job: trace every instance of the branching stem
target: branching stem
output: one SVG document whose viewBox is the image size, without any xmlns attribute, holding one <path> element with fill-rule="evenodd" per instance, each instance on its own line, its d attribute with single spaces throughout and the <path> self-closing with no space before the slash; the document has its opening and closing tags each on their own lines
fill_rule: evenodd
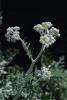
<svg viewBox="0 0 67 100">
<path fill-rule="evenodd" d="M 35 59 L 33 61 L 30 66 L 30 67 L 26 73 L 26 75 L 30 74 L 32 71 L 35 64 L 39 59 L 41 56 L 43 52 L 43 48 L 44 46 L 42 44 L 42 47 L 39 53 Z M 44 49 L 45 49 L 46 48 L 44 48 Z"/>
<path fill-rule="evenodd" d="M 33 62 L 31 63 L 30 67 L 26 73 L 25 79 L 27 79 L 28 75 L 33 71 L 34 66 L 41 56 L 44 50 L 45 49 L 43 45 L 42 46 L 42 47 L 39 53 L 35 59 L 31 61 Z M 13 100 L 18 100 L 19 96 L 20 96 L 23 89 L 23 87 L 21 87 L 18 94 L 15 96 Z M 23 48 L 25 49 L 25 47 Z M 22 41 L 23 41 L 23 40 L 22 39 Z M 25 51 L 26 51 L 27 50 L 25 50 Z"/>
</svg>

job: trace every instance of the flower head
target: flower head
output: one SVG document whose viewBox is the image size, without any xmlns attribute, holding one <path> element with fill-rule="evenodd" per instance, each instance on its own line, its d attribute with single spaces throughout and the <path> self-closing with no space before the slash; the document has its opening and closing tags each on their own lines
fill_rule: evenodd
<svg viewBox="0 0 67 100">
<path fill-rule="evenodd" d="M 7 28 L 7 34 L 6 32 L 5 36 L 7 39 L 7 41 L 11 42 L 9 41 L 13 42 L 16 42 L 16 40 L 20 40 L 20 35 L 19 37 L 20 31 L 19 33 L 20 28 L 17 26 L 13 27 L 11 27 Z"/>
<path fill-rule="evenodd" d="M 51 77 L 51 72 L 47 67 L 43 66 L 41 69 L 41 74 L 42 72 L 41 77 L 42 79 L 47 80 L 45 79 L 50 79 Z"/>
<path fill-rule="evenodd" d="M 33 29 L 40 33 L 41 36 L 44 32 L 46 30 L 52 26 L 51 22 L 43 22 L 40 24 L 38 24 L 33 27 Z"/>
<path fill-rule="evenodd" d="M 50 69 L 49 71 L 49 67 L 48 69 L 44 64 L 41 68 L 41 70 L 36 69 L 35 71 L 35 75 L 38 77 L 39 77 L 43 80 L 45 80 L 50 79 L 52 75 Z"/>
<path fill-rule="evenodd" d="M 45 30 L 51 27 L 52 27 L 52 23 L 50 22 L 42 22 L 41 24 L 44 28 Z"/>
<path fill-rule="evenodd" d="M 59 37 L 60 36 L 59 31 L 60 30 L 54 27 L 52 27 L 49 31 L 49 33 L 56 37 L 57 35 Z"/>
<path fill-rule="evenodd" d="M 40 38 L 39 42 L 43 44 L 45 47 L 49 47 L 51 45 L 56 41 L 56 37 L 59 37 L 60 36 L 59 31 L 59 29 L 54 28 L 56 27 L 51 27 L 54 25 L 50 22 L 43 22 L 40 24 L 38 24 L 34 26 L 34 31 L 35 29 L 38 33 L 39 31 L 40 37 Z"/>
<path fill-rule="evenodd" d="M 48 47 L 56 41 L 54 37 L 52 35 L 46 34 L 48 35 L 45 34 L 44 36 L 40 36 L 40 41 L 39 39 L 40 43 L 43 43 L 41 44 L 45 45 L 45 47 Z"/>
</svg>

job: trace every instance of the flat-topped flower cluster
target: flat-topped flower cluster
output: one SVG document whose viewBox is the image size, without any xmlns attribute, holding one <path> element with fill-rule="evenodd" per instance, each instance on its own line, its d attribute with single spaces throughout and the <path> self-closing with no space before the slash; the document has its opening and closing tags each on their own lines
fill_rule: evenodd
<svg viewBox="0 0 67 100">
<path fill-rule="evenodd" d="M 15 40 L 20 40 L 20 35 L 19 37 L 20 31 L 19 33 L 20 27 L 16 26 L 14 27 L 8 27 L 7 29 L 7 33 L 6 31 L 5 37 L 6 37 L 8 42 L 10 42 L 10 41 L 15 43 L 17 41 Z"/>
<path fill-rule="evenodd" d="M 49 47 L 51 45 L 56 41 L 56 37 L 59 37 L 60 36 L 59 31 L 59 29 L 57 29 L 54 27 L 53 26 L 51 22 L 43 22 L 40 24 L 38 24 L 34 26 L 34 30 L 35 30 L 40 34 L 40 38 L 39 42 L 43 44 L 44 45 L 46 46 L 44 47 Z"/>
</svg>

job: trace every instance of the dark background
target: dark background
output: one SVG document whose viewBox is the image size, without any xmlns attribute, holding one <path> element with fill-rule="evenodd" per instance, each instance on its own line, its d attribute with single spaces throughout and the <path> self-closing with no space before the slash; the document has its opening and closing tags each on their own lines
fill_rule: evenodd
<svg viewBox="0 0 67 100">
<path fill-rule="evenodd" d="M 29 1 L 25 0 L 22 2 L 19 0 L 3 0 L 2 2 L 3 18 L 3 26 L 2 24 L 3 28 L 1 29 L 3 29 L 2 33 L 3 35 L 6 31 L 6 28 L 10 26 L 14 26 L 16 25 L 21 27 L 21 35 L 22 39 L 24 36 L 26 40 L 31 42 L 32 45 L 33 43 L 34 48 L 34 52 L 35 56 L 37 55 L 39 51 L 41 46 L 38 42 L 39 36 L 33 29 L 33 26 L 44 21 L 48 21 L 52 22 L 55 27 L 60 29 L 60 32 L 61 36 L 57 41 L 55 44 L 50 47 L 50 50 L 55 59 L 56 59 L 60 56 L 64 55 L 65 56 L 65 60 L 67 63 L 67 25 L 66 18 L 67 20 L 66 10 L 67 6 L 66 8 L 66 3 L 61 1 L 61 2 L 54 1 L 50 2 L 47 0 L 48 1 L 43 0 L 45 1 L 39 0 L 41 1 L 35 0 L 37 1 L 33 0 Z M 21 43 L 16 43 L 16 45 L 14 44 L 7 43 L 5 39 L 2 38 L 3 43 L 3 47 L 5 48 L 4 46 L 6 43 L 7 47 L 13 46 L 12 47 L 16 46 L 14 47 L 19 48 L 20 48 L 20 53 L 16 58 L 16 62 L 20 64 L 20 62 L 24 63 L 24 66 L 27 66 L 27 63 L 25 61 L 26 58 L 25 53 L 22 49 L 21 51 L 21 45 L 18 45 Z M 17 59 L 19 58 L 20 60 Z M 28 58 L 27 61 L 28 63 Z M 35 49 L 36 47 L 36 51 Z M 14 62 L 15 64 L 15 61 Z"/>
</svg>

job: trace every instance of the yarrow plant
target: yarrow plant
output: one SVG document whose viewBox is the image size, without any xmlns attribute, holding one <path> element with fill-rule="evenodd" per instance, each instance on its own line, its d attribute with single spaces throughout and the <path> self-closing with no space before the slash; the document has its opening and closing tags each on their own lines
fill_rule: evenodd
<svg viewBox="0 0 67 100">
<path fill-rule="evenodd" d="M 34 58 L 33 59 L 33 55 L 30 49 L 30 44 L 29 44 L 24 40 L 20 37 L 20 27 L 16 26 L 15 27 L 11 27 L 7 28 L 5 36 L 8 42 L 12 42 L 14 43 L 18 41 L 20 41 L 22 44 L 22 46 L 30 60 L 31 60 L 31 64 L 27 72 L 25 72 L 17 65 L 11 66 L 9 65 L 13 58 L 16 54 L 17 50 L 7 50 L 4 55 L 1 50 L 0 56 L 1 54 L 0 61 L 0 100 L 67 100 L 67 71 L 63 69 L 64 65 L 64 57 L 61 57 L 57 63 L 56 61 L 49 59 L 50 58 L 45 54 L 46 48 L 47 48 L 53 44 L 56 40 L 57 37 L 60 37 L 59 29 L 56 29 L 51 22 L 43 22 L 40 24 L 38 24 L 33 27 L 33 29 L 39 33 L 40 35 L 39 41 L 42 45 L 41 49 L 38 55 Z M 39 61 L 40 63 L 40 57 L 41 59 L 41 67 L 42 68 L 38 69 L 37 65 L 38 66 L 36 62 Z M 45 62 L 47 61 L 49 62 Z"/>
</svg>

